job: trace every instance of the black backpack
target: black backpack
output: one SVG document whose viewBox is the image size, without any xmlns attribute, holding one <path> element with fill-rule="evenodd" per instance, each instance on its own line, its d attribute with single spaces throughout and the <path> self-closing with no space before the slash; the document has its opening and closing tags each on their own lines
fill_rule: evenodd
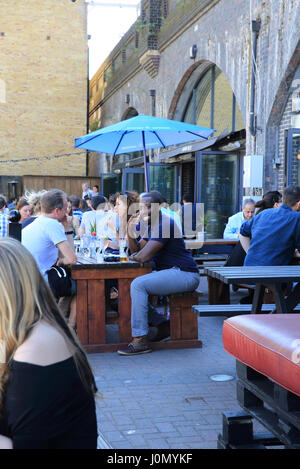
<svg viewBox="0 0 300 469">
<path fill-rule="evenodd" d="M 48 277 L 48 282 L 51 289 L 55 297 L 58 299 L 61 297 L 70 296 L 72 295 L 72 285 L 70 275 L 70 273 L 66 267 L 56 266 L 51 268 L 47 271 Z"/>
</svg>

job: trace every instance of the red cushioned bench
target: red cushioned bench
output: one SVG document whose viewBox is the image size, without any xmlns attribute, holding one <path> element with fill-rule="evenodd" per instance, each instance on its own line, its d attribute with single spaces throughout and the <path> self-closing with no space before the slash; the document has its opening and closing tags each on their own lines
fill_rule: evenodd
<svg viewBox="0 0 300 469">
<path fill-rule="evenodd" d="M 300 314 L 261 314 L 236 316 L 225 320 L 223 327 L 223 342 L 225 350 L 237 359 L 237 399 L 244 412 L 223 414 L 223 434 L 218 436 L 218 448 L 265 448 L 271 446 L 283 446 L 287 448 L 300 448 Z M 252 418 L 258 419 L 270 433 L 254 435 Z"/>
</svg>

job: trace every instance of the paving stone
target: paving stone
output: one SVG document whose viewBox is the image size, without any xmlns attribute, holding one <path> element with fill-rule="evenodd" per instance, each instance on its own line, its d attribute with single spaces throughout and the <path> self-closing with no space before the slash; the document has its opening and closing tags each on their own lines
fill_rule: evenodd
<svg viewBox="0 0 300 469">
<path fill-rule="evenodd" d="M 156 425 L 159 431 L 164 432 L 176 432 L 176 428 L 170 423 L 166 422 L 156 422 Z"/>
<path fill-rule="evenodd" d="M 121 441 L 125 439 L 121 432 L 117 431 L 104 431 L 103 434 L 105 438 L 108 442 L 112 442 Z"/>
<path fill-rule="evenodd" d="M 222 411 L 227 410 L 240 410 L 236 397 L 236 381 L 217 383 L 210 379 L 210 375 L 223 373 L 236 377 L 235 360 L 224 351 L 222 340 L 223 318 L 199 318 L 199 336 L 203 343 L 202 349 L 183 349 L 155 351 L 151 354 L 129 357 L 121 357 L 114 353 L 92 354 L 87 356 L 98 378 L 97 383 L 103 398 L 97 410 L 100 431 L 106 441 L 115 449 L 149 448 L 154 449 L 215 449 L 218 435 L 222 425 Z"/>
</svg>

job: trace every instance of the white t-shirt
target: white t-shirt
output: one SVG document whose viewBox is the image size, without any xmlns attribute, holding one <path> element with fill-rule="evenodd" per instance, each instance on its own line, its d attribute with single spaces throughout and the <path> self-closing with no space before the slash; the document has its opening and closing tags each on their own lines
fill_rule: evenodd
<svg viewBox="0 0 300 469">
<path fill-rule="evenodd" d="M 82 198 L 83 200 L 85 196 L 89 196 L 87 197 L 91 198 L 95 195 L 93 190 L 88 188 L 87 190 L 82 192 Z"/>
<path fill-rule="evenodd" d="M 63 225 L 57 220 L 41 214 L 37 219 L 22 230 L 22 243 L 31 253 L 35 259 L 42 275 L 47 279 L 46 271 L 50 269 L 56 262 L 58 258 L 58 251 L 57 244 L 67 240 Z"/>
<path fill-rule="evenodd" d="M 80 227 L 81 228 L 85 230 L 85 234 L 87 235 L 91 235 L 92 232 L 95 231 L 94 229 L 96 225 L 96 216 L 97 212 L 94 210 L 90 210 L 92 211 L 87 211 L 83 213 L 81 222 Z"/>
<path fill-rule="evenodd" d="M 118 244 L 116 237 L 116 233 L 118 228 L 117 219 L 117 215 L 116 213 L 112 211 L 108 211 L 108 212 L 101 213 L 103 214 L 97 218 L 97 235 L 99 238 L 111 240 L 115 245 L 119 245 Z M 115 228 L 114 230 L 107 225 L 107 220 L 110 220 L 110 222 Z"/>
</svg>

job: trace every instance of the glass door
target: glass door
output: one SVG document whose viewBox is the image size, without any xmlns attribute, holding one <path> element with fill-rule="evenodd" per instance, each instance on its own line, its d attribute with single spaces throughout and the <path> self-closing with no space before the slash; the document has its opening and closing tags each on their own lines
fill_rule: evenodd
<svg viewBox="0 0 300 469">
<path fill-rule="evenodd" d="M 145 192 L 145 184 L 144 169 L 142 168 L 131 168 L 133 169 L 125 168 L 127 169 L 123 169 L 122 180 L 122 191 L 137 191 L 140 195 L 140 193 Z"/>
<path fill-rule="evenodd" d="M 159 163 L 149 163 L 147 166 L 148 170 L 149 184 L 149 190 L 156 190 L 160 192 L 166 199 L 169 205 L 179 201 L 179 195 L 178 172 L 178 167 L 174 165 Z"/>
<path fill-rule="evenodd" d="M 100 192 L 106 197 L 109 198 L 109 196 L 118 192 L 121 190 L 121 177 L 119 174 L 109 173 L 104 173 L 100 175 L 101 183 L 101 188 Z"/>
<path fill-rule="evenodd" d="M 223 234 L 228 218 L 239 210 L 241 181 L 240 160 L 239 155 L 222 152 L 197 152 L 196 157 L 195 186 L 195 200 L 204 204 L 204 228 L 209 238 L 223 238 Z"/>
</svg>

